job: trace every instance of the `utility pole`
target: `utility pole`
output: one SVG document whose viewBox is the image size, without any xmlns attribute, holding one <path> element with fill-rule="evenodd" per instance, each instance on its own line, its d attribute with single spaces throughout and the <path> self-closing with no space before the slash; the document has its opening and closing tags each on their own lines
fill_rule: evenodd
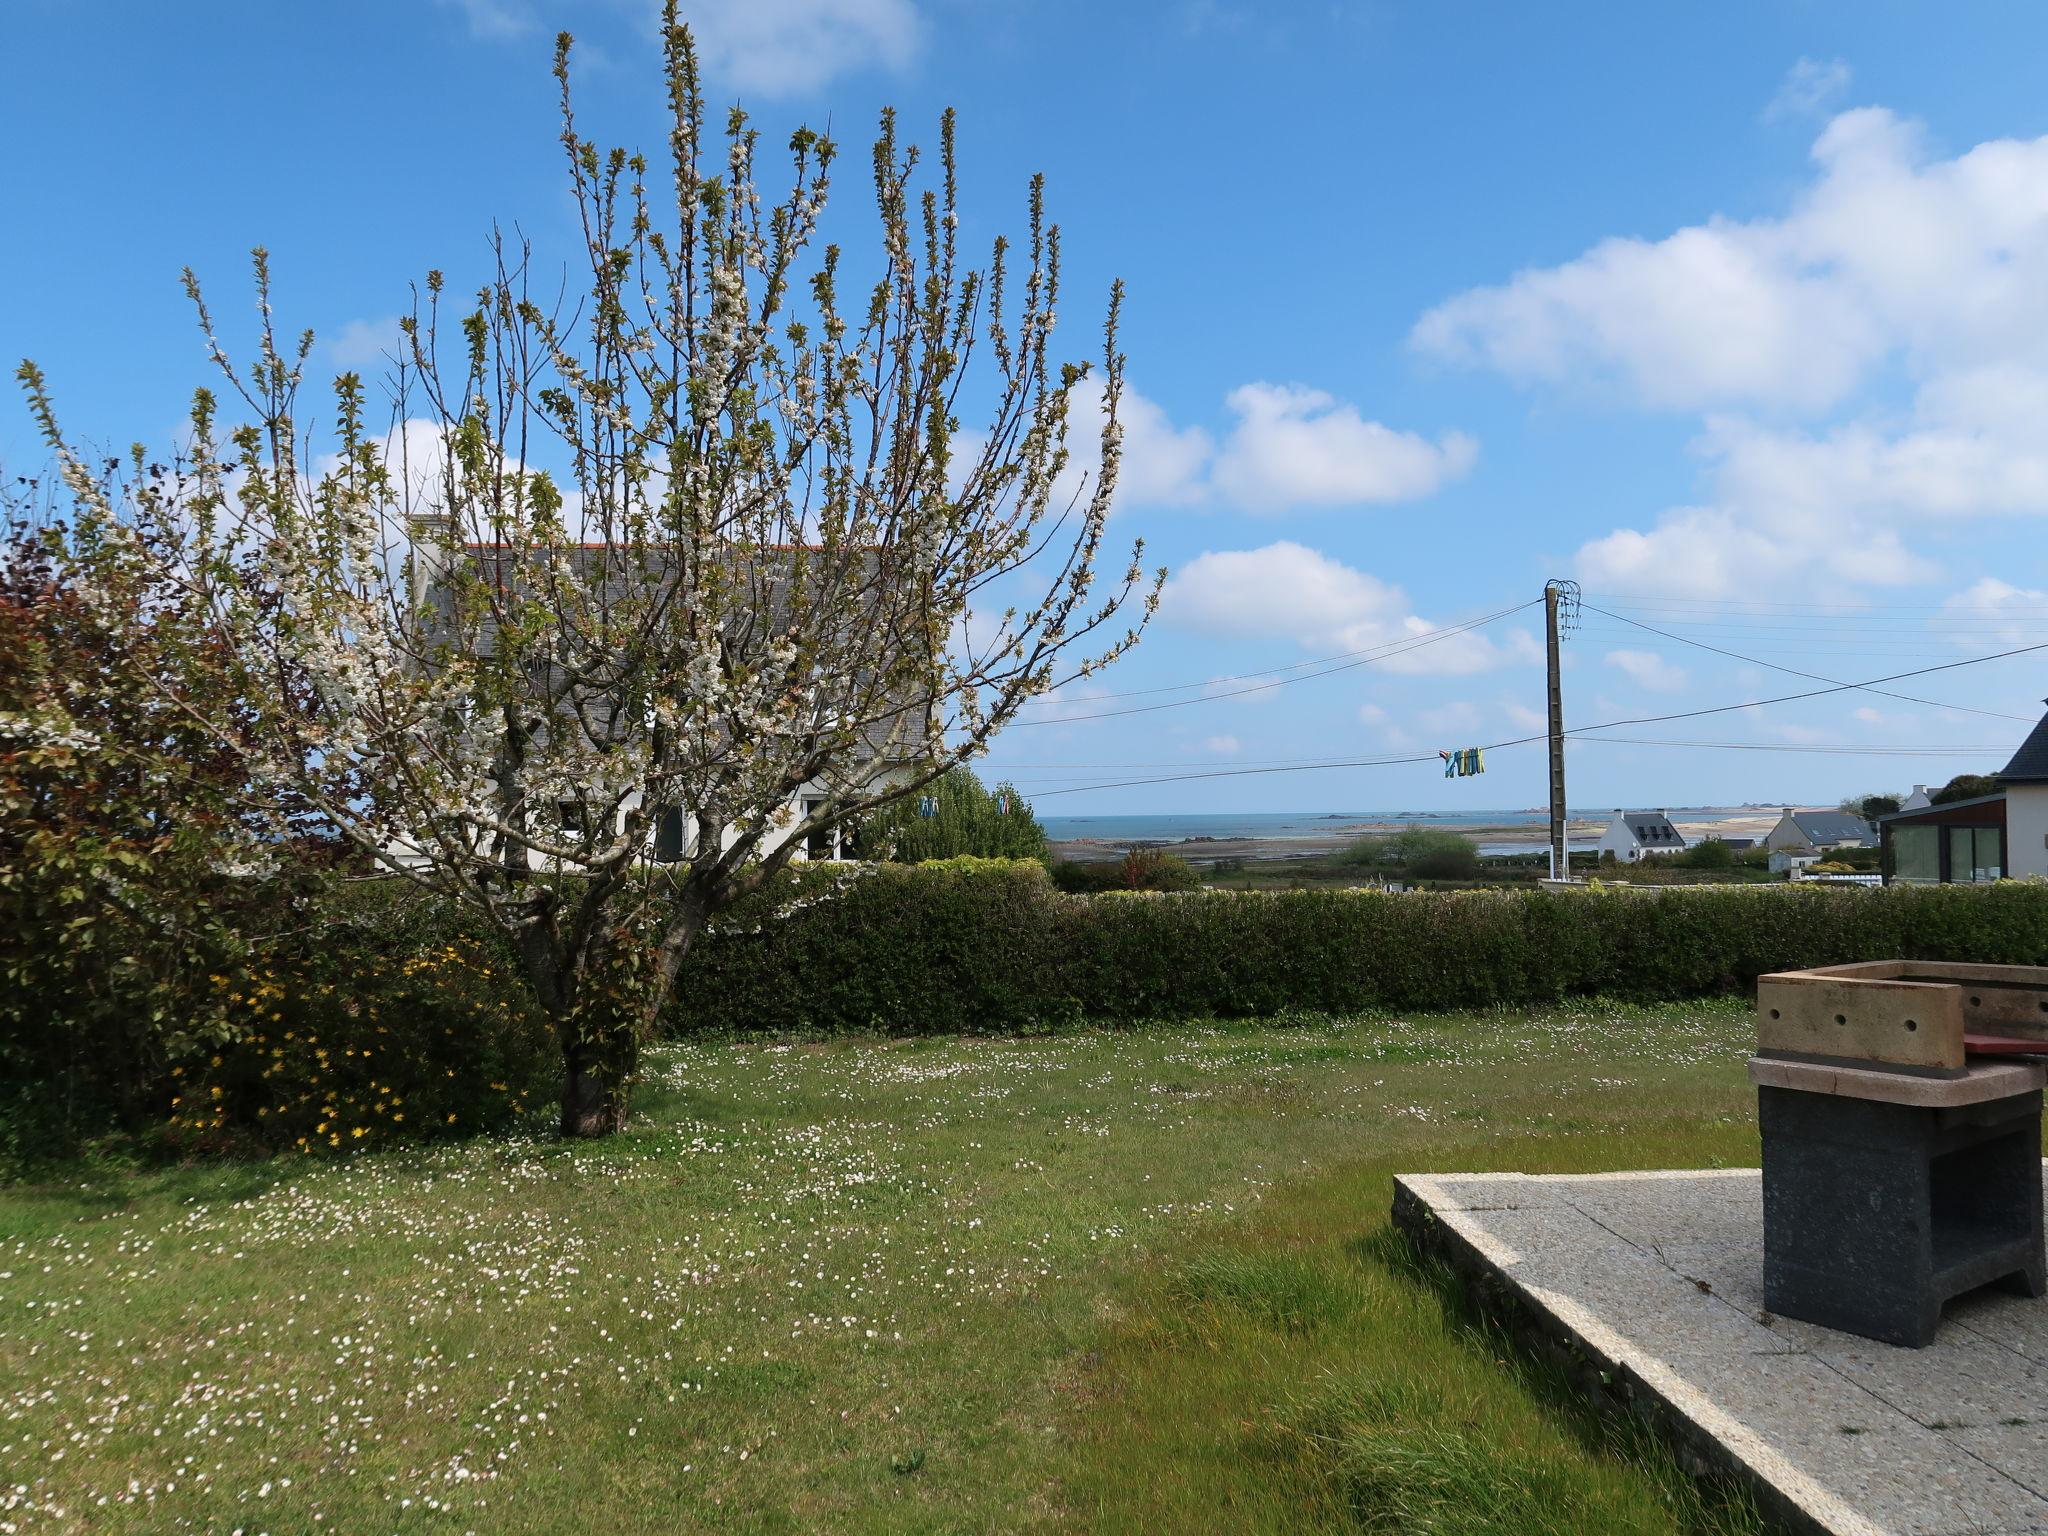
<svg viewBox="0 0 2048 1536">
<path fill-rule="evenodd" d="M 1560 634 L 1569 632 L 1575 622 L 1579 605 L 1579 587 L 1575 581 L 1552 579 L 1545 586 L 1549 792 L 1549 846 L 1551 879 L 1562 880 L 1570 877 L 1566 830 L 1567 814 L 1564 769 L 1564 739 L 1561 688 Z"/>
</svg>

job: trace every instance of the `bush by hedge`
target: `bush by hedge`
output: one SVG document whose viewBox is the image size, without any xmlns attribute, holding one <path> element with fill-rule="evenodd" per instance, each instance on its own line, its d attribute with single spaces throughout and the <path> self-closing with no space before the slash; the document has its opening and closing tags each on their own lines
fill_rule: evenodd
<svg viewBox="0 0 2048 1536">
<path fill-rule="evenodd" d="M 1476 844 L 1464 835 L 1443 828 L 1407 827 L 1389 835 L 1366 835 L 1352 841 L 1335 856 L 1335 862 L 1349 867 L 1398 868 L 1416 877 L 1453 880 L 1475 878 L 1483 867 Z"/>
<path fill-rule="evenodd" d="M 467 1134 L 501 1125 L 554 1093 L 560 1058 L 495 936 L 396 880 L 354 883 L 313 895 L 276 890 L 270 908 L 238 915 L 239 955 L 185 953 L 156 967 L 148 997 L 180 1027 L 162 1028 L 128 993 L 109 989 L 65 997 L 52 988 L 15 987 L 0 999 L 0 1172 L 25 1171 L 116 1131 L 176 1153 L 358 1147 L 388 1140 Z M 63 931 L 22 926 L 9 934 L 10 955 L 49 958 L 34 974 L 62 978 Z"/>
<path fill-rule="evenodd" d="M 963 860 L 944 865 L 875 869 L 840 894 L 779 917 L 728 920 L 700 939 L 686 964 L 670 1019 L 671 1031 L 939 1033 L 1037 1028 L 1079 1019 L 1113 1022 L 1175 1017 L 1264 1016 L 1299 1010 L 1434 1009 L 1546 1003 L 1577 994 L 1652 1001 L 1736 990 L 1772 969 L 1893 957 L 2048 964 L 2048 883 L 1849 889 L 1790 886 L 1589 891 L 1374 892 L 1333 890 L 1072 896 L 1055 891 L 1038 864 Z"/>
<path fill-rule="evenodd" d="M 166 1138 L 177 1150 L 321 1150 L 465 1135 L 502 1126 L 554 1092 L 560 1055 L 498 940 L 394 880 L 347 888 L 328 898 L 318 944 L 286 946 L 242 973 L 207 978 L 235 1032 L 213 1050 L 186 1054 L 171 1066 Z"/>
<path fill-rule="evenodd" d="M 1052 884 L 1061 891 L 1079 894 L 1094 894 L 1112 891 L 1182 891 L 1194 889 L 1202 884 L 1201 875 L 1185 857 L 1157 847 L 1133 847 L 1120 859 L 1101 861 L 1054 861 L 1049 867 Z"/>
</svg>

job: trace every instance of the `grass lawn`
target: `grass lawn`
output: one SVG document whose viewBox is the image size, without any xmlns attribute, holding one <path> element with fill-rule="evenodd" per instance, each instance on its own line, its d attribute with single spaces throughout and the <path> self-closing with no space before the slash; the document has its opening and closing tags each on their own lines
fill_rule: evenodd
<svg viewBox="0 0 2048 1536">
<path fill-rule="evenodd" d="M 1756 1530 L 1747 1510 L 1702 1500 L 1659 1449 L 1596 1424 L 1474 1324 L 1386 1227 L 1392 1172 L 1419 1169 L 1572 1170 L 1755 1163 L 1753 1100 L 1741 1069 L 1753 1024 L 1739 1003 L 1176 1028 L 1042 1038 L 684 1046 L 657 1053 L 630 1133 L 597 1146 L 518 1137 L 337 1160 L 82 1174 L 65 1183 L 0 1190 L 0 1531 L 490 1532 L 1245 1531 L 1635 1532 Z"/>
</svg>

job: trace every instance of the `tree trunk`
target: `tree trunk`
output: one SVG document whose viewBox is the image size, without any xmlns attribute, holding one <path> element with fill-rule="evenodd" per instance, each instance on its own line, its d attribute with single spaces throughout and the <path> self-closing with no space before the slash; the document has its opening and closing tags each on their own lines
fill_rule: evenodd
<svg viewBox="0 0 2048 1536">
<path fill-rule="evenodd" d="M 634 1030 L 623 1021 L 599 1034 L 593 1035 L 586 1029 L 563 1037 L 565 1078 L 561 1103 L 561 1133 L 564 1138 L 599 1138 L 622 1131 L 627 1124 L 629 1087 L 637 1066 L 638 1044 Z"/>
<path fill-rule="evenodd" d="M 642 1042 L 656 1037 L 662 1010 L 689 942 L 701 927 L 710 905 L 697 890 L 687 890 L 661 941 L 650 950 L 629 945 L 616 933 L 581 953 L 582 964 L 572 971 L 551 935 L 534 926 L 525 956 L 528 972 L 551 1015 L 564 1055 L 561 1130 L 563 1138 L 600 1138 L 621 1132 L 627 1124 L 630 1089 L 637 1074 Z"/>
</svg>

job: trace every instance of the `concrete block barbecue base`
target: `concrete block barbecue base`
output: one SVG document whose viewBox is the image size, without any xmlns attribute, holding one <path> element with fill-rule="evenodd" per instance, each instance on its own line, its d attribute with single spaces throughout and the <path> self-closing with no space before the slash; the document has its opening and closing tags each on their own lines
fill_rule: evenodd
<svg viewBox="0 0 2048 1536">
<path fill-rule="evenodd" d="M 1935 1337 L 1944 1303 L 1994 1281 L 2030 1298 L 2048 1294 L 2048 1252 L 2044 1252 L 2041 1069 L 2027 1067 L 2023 1092 L 1945 1108 L 1789 1087 L 1759 1086 L 1759 1122 L 1763 1144 L 1764 1303 L 1771 1311 L 1892 1344 L 1924 1347 Z M 1811 1072 L 1838 1079 L 1829 1068 L 1809 1067 Z"/>
<path fill-rule="evenodd" d="M 1395 1180 L 1394 1219 L 1417 1243 L 1451 1261 L 1482 1305 L 1573 1366 L 1575 1377 L 1610 1406 L 1645 1415 L 1673 1440 L 1692 1469 L 1748 1485 L 1769 1517 L 1797 1531 L 1912 1536 L 2048 1536 L 2048 1301 L 1995 1291 L 1972 1292 L 1948 1305 L 1931 1346 L 1910 1350 L 1771 1315 L 1763 1309 L 1763 1189 L 1756 1169 L 1568 1176 L 1404 1175 Z"/>
</svg>

